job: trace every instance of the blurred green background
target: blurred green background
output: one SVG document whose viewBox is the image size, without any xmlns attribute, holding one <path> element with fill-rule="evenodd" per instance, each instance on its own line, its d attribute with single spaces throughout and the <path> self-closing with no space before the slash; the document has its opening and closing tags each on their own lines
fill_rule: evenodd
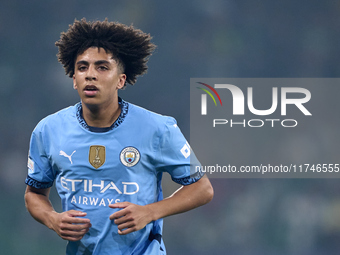
<svg viewBox="0 0 340 255">
<path fill-rule="evenodd" d="M 30 134 L 40 119 L 60 109 L 78 102 L 78 95 L 72 88 L 72 80 L 65 76 L 62 66 L 57 62 L 55 42 L 75 19 L 102 20 L 107 17 L 111 21 L 118 21 L 139 28 L 153 36 L 158 48 L 150 60 L 148 73 L 139 79 L 134 87 L 129 87 L 119 94 L 126 100 L 156 112 L 175 117 L 185 136 L 189 139 L 189 90 L 190 78 L 240 77 L 340 77 L 339 55 L 340 1 L 296 0 L 233 1 L 229 0 L 165 1 L 148 0 L 144 1 L 99 1 L 54 0 L 46 1 L 2 0 L 0 4 L 0 135 L 0 254 L 60 255 L 65 253 L 65 243 L 55 233 L 33 220 L 25 209 L 23 196 L 25 188 L 24 180 L 27 174 L 27 157 Z M 169 254 L 181 255 L 230 254 L 242 255 L 287 254 L 307 255 L 322 254 L 340 254 L 340 187 L 338 179 L 211 179 L 215 192 L 214 200 L 208 205 L 187 213 L 170 217 L 165 220 L 164 240 Z M 175 186 L 167 176 L 164 181 L 165 194 L 171 194 Z M 59 199 L 54 191 L 51 198 L 57 210 L 61 210 Z"/>
</svg>

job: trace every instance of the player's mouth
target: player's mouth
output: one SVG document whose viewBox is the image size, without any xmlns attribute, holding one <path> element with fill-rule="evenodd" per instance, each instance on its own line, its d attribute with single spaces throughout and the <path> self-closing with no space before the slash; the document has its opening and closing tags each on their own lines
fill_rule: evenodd
<svg viewBox="0 0 340 255">
<path fill-rule="evenodd" d="M 96 95 L 99 90 L 95 85 L 88 85 L 84 88 L 84 92 L 86 96 L 92 97 Z"/>
</svg>

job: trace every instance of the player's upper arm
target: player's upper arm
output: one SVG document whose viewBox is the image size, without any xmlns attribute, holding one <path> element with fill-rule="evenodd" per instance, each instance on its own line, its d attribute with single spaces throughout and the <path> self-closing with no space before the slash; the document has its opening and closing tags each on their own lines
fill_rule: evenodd
<svg viewBox="0 0 340 255">
<path fill-rule="evenodd" d="M 27 185 L 25 193 L 25 196 L 30 193 L 32 193 L 46 196 L 47 197 L 48 197 L 50 192 L 50 188 L 38 189 L 31 186 Z"/>
<path fill-rule="evenodd" d="M 159 169 L 168 172 L 171 176 L 172 180 L 177 183 L 183 185 L 188 185 L 197 181 L 205 174 L 197 170 L 200 169 L 196 167 L 201 165 L 191 149 L 189 144 L 180 130 L 174 118 L 168 117 L 163 124 L 161 133 L 160 137 L 159 156 Z"/>
</svg>

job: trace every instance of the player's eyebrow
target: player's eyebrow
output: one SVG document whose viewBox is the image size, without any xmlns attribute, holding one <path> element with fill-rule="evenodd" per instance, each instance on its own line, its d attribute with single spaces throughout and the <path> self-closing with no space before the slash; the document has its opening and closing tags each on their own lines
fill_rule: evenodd
<svg viewBox="0 0 340 255">
<path fill-rule="evenodd" d="M 110 65 L 111 63 L 109 61 L 105 60 L 97 60 L 99 61 L 95 61 L 94 64 L 98 66 L 99 65 L 105 64 Z M 84 60 L 81 60 L 77 62 L 76 65 L 89 65 L 89 62 Z"/>
<path fill-rule="evenodd" d="M 89 62 L 87 61 L 81 60 L 77 62 L 76 65 L 89 65 Z"/>
</svg>

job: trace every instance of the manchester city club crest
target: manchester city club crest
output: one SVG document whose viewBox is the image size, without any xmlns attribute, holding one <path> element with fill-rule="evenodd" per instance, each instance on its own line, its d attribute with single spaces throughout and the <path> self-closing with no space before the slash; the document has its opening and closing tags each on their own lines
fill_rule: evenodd
<svg viewBox="0 0 340 255">
<path fill-rule="evenodd" d="M 139 162 L 140 158 L 140 153 L 136 148 L 132 147 L 126 147 L 121 151 L 120 156 L 120 160 L 124 166 L 131 167 L 135 165 Z"/>
</svg>

